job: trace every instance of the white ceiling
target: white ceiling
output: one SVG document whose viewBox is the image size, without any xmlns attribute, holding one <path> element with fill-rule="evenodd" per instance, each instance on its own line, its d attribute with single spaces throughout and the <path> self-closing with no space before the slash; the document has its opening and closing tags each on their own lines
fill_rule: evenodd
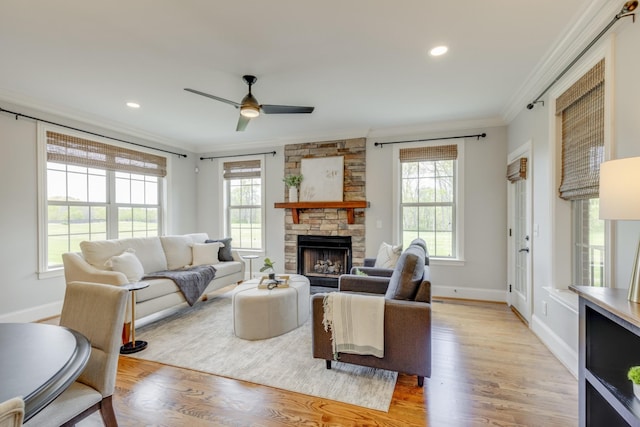
<svg viewBox="0 0 640 427">
<path fill-rule="evenodd" d="M 567 30 L 591 0 L 440 0 L 327 0 L 314 2 L 301 0 L 255 0 L 233 1 L 209 0 L 114 0 L 106 2 L 79 0 L 38 1 L 32 0 L 1 0 L 0 5 L 0 99 L 140 135 L 196 152 L 209 152 L 236 145 L 331 137 L 367 136 L 393 129 L 416 128 L 436 123 L 466 121 L 504 122 L 508 108 L 533 72 Z M 248 91 L 240 76 L 253 73 L 259 80 L 252 90 L 259 103 L 316 106 L 311 115 L 263 115 L 251 121 L 245 132 L 235 132 L 238 110 L 229 105 L 183 91 L 186 86 L 239 102 Z M 427 50 L 439 44 L 449 45 L 449 53 L 441 58 L 430 57 Z M 125 101 L 138 101 L 143 107 L 134 111 L 125 106 Z"/>
</svg>

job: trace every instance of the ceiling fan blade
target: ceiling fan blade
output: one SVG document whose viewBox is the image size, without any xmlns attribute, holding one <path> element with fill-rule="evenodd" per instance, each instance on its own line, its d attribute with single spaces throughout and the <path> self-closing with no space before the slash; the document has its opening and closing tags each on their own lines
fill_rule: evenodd
<svg viewBox="0 0 640 427">
<path fill-rule="evenodd" d="M 242 115 L 239 115 L 239 119 L 237 125 L 236 131 L 244 131 L 246 128 L 250 120 L 250 119 Z"/>
<path fill-rule="evenodd" d="M 236 108 L 240 108 L 241 104 L 240 104 L 236 102 L 219 97 L 209 94 L 193 89 L 188 88 L 184 88 L 184 90 L 192 93 L 206 97 L 225 103 L 229 104 L 235 107 Z"/>
<path fill-rule="evenodd" d="M 295 106 L 277 105 L 260 105 L 261 109 L 264 114 L 300 114 L 311 113 L 314 111 L 314 107 Z"/>
</svg>

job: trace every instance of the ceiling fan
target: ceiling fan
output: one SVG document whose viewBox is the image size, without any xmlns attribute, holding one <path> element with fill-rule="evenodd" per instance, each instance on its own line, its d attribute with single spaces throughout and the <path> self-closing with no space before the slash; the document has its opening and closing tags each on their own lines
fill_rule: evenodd
<svg viewBox="0 0 640 427">
<path fill-rule="evenodd" d="M 183 90 L 196 94 L 226 103 L 240 109 L 240 114 L 237 126 L 236 131 L 244 131 L 251 118 L 259 117 L 261 111 L 265 114 L 304 114 L 314 112 L 314 107 L 275 105 L 264 104 L 260 105 L 257 100 L 252 94 L 251 89 L 252 85 L 256 83 L 257 79 L 254 75 L 243 75 L 243 81 L 249 86 L 249 92 L 239 103 L 193 89 L 187 88 Z"/>
</svg>

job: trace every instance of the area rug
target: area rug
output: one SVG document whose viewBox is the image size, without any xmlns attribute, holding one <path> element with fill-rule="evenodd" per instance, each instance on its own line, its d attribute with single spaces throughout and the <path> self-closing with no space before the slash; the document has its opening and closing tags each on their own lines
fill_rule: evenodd
<svg viewBox="0 0 640 427">
<path fill-rule="evenodd" d="M 135 337 L 149 342 L 148 348 L 130 356 L 246 381 L 377 410 L 388 412 L 397 377 L 395 372 L 335 362 L 330 370 L 326 369 L 325 361 L 312 358 L 311 333 L 311 318 L 302 326 L 286 334 L 266 340 L 248 341 L 234 336 L 231 309 L 231 291 L 148 325 L 138 328 Z"/>
</svg>

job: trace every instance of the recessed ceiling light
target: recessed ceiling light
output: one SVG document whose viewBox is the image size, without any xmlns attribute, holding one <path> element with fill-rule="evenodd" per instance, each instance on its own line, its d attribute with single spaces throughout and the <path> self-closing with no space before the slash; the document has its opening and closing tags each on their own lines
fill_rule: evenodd
<svg viewBox="0 0 640 427">
<path fill-rule="evenodd" d="M 433 56 L 439 56 L 444 54 L 448 51 L 448 47 L 446 46 L 439 46 L 435 47 L 430 50 L 430 54 Z"/>
<path fill-rule="evenodd" d="M 140 108 L 140 104 L 139 104 L 135 102 L 127 102 L 126 104 L 129 108 L 133 108 L 136 109 Z"/>
</svg>

